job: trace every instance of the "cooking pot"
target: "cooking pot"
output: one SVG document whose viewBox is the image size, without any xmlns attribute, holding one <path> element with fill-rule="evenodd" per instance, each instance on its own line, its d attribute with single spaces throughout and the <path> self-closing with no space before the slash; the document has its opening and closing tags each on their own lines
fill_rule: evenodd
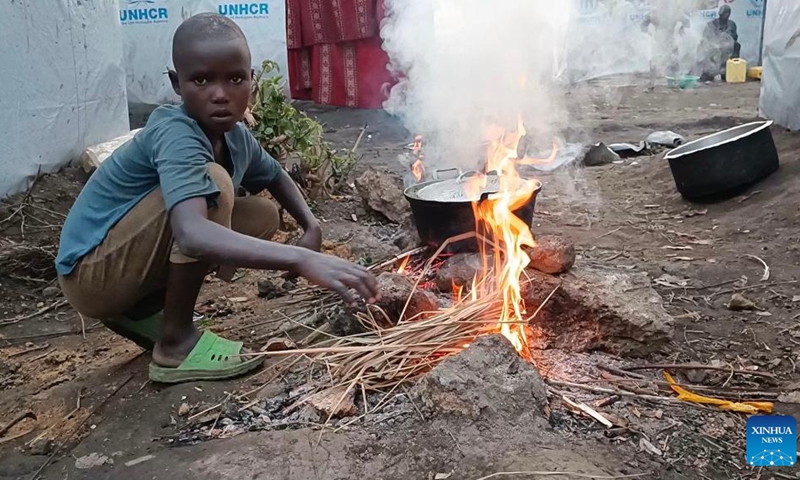
<svg viewBox="0 0 800 480">
<path fill-rule="evenodd" d="M 439 177 L 444 173 L 456 172 L 455 178 L 438 179 L 417 184 L 406 189 L 404 195 L 410 204 L 414 221 L 421 239 L 423 243 L 437 248 L 447 240 L 455 236 L 476 231 L 476 222 L 472 203 L 486 201 L 491 195 L 500 192 L 501 176 L 496 172 L 489 172 L 486 176 L 485 186 L 471 197 L 465 184 L 470 177 L 483 174 L 476 171 L 461 173 L 456 169 L 436 171 L 435 176 Z M 519 179 L 519 188 L 531 189 L 532 193 L 527 202 L 513 213 L 530 227 L 532 224 L 536 198 L 542 188 L 542 184 L 537 180 Z M 475 239 L 461 241 L 447 248 L 448 252 L 477 250 L 478 245 Z"/>
<path fill-rule="evenodd" d="M 770 130 L 773 121 L 760 121 L 742 125 L 707 136 L 685 144 L 669 152 L 666 156 L 678 190 L 685 198 L 698 200 L 710 198 L 735 195 L 745 188 L 775 172 L 779 167 L 779 157 Z"/>
</svg>

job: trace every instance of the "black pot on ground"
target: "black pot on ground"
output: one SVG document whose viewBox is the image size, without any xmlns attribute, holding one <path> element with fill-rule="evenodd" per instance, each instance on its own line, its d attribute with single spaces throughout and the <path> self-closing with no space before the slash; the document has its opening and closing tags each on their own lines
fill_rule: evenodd
<svg viewBox="0 0 800 480">
<path fill-rule="evenodd" d="M 665 157 L 668 161 L 678 190 L 684 198 L 692 200 L 710 200 L 726 198 L 735 195 L 778 170 L 779 166 L 778 154 L 770 131 L 771 121 L 759 121 L 731 128 L 688 143 L 669 152 Z"/>
</svg>

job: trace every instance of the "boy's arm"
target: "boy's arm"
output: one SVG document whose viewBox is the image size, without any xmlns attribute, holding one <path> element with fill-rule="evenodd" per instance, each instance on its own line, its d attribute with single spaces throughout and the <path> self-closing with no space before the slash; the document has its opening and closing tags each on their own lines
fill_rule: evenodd
<svg viewBox="0 0 800 480">
<path fill-rule="evenodd" d="M 348 304 L 353 304 L 356 300 L 350 292 L 351 288 L 368 301 L 373 303 L 379 296 L 377 283 L 374 277 L 367 269 L 336 257 L 309 251 L 300 247 L 265 241 L 237 233 L 209 220 L 206 197 L 195 197 L 183 201 L 175 205 L 170 212 L 170 223 L 175 241 L 183 254 L 206 262 L 253 269 L 290 271 L 293 275 L 305 277 L 313 284 L 336 291 Z"/>
<path fill-rule="evenodd" d="M 319 222 L 313 214 L 296 184 L 284 170 L 280 169 L 276 179 L 268 187 L 269 191 L 282 207 L 286 209 L 289 213 L 298 223 L 305 232 L 296 245 L 315 251 L 320 251 L 322 240 L 321 228 Z"/>
<path fill-rule="evenodd" d="M 276 160 L 267 153 L 249 131 L 244 131 L 244 140 L 252 153 L 251 161 L 242 181 L 242 185 L 251 193 L 255 194 L 267 189 L 280 204 L 283 208 L 287 210 L 303 229 L 304 233 L 297 245 L 315 251 L 320 251 L 322 240 L 320 224 L 314 216 L 300 191 L 295 183 Z"/>
</svg>

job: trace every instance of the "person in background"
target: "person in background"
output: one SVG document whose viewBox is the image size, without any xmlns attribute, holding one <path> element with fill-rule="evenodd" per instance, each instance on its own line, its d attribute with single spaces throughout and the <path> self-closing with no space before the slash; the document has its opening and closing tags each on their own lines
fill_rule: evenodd
<svg viewBox="0 0 800 480">
<path fill-rule="evenodd" d="M 650 79 L 647 91 L 653 91 L 657 74 L 662 73 L 672 77 L 677 76 L 679 69 L 679 52 L 676 34 L 682 36 L 690 23 L 688 18 L 681 9 L 668 2 L 661 2 L 652 4 L 651 10 L 646 16 L 641 25 L 642 32 L 648 33 L 653 26 L 653 46 L 650 64 Z"/>
<path fill-rule="evenodd" d="M 706 25 L 699 48 L 701 81 L 713 81 L 717 75 L 721 75 L 722 80 L 725 80 L 726 63 L 731 58 L 739 58 L 741 45 L 738 41 L 738 33 L 736 23 L 730 19 L 732 11 L 730 6 L 726 5 L 719 8 L 719 16 Z"/>
</svg>

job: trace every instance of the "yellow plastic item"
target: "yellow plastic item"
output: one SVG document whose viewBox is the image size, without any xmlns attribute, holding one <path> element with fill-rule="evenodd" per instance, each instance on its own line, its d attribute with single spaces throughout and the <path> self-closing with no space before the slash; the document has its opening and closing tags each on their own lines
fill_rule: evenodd
<svg viewBox="0 0 800 480">
<path fill-rule="evenodd" d="M 726 79 L 727 83 L 742 83 L 746 82 L 747 76 L 747 62 L 743 59 L 730 59 L 727 61 L 726 72 Z"/>
<path fill-rule="evenodd" d="M 676 392 L 679 400 L 689 402 L 700 404 L 714 405 L 723 410 L 747 414 L 756 414 L 760 412 L 771 413 L 774 405 L 770 402 L 737 402 L 698 395 L 688 391 L 677 385 L 674 379 L 667 371 L 663 373 L 672 390 Z"/>
<path fill-rule="evenodd" d="M 748 68 L 747 73 L 748 78 L 756 80 L 761 80 L 762 76 L 763 67 L 750 67 L 752 68 Z"/>
</svg>

